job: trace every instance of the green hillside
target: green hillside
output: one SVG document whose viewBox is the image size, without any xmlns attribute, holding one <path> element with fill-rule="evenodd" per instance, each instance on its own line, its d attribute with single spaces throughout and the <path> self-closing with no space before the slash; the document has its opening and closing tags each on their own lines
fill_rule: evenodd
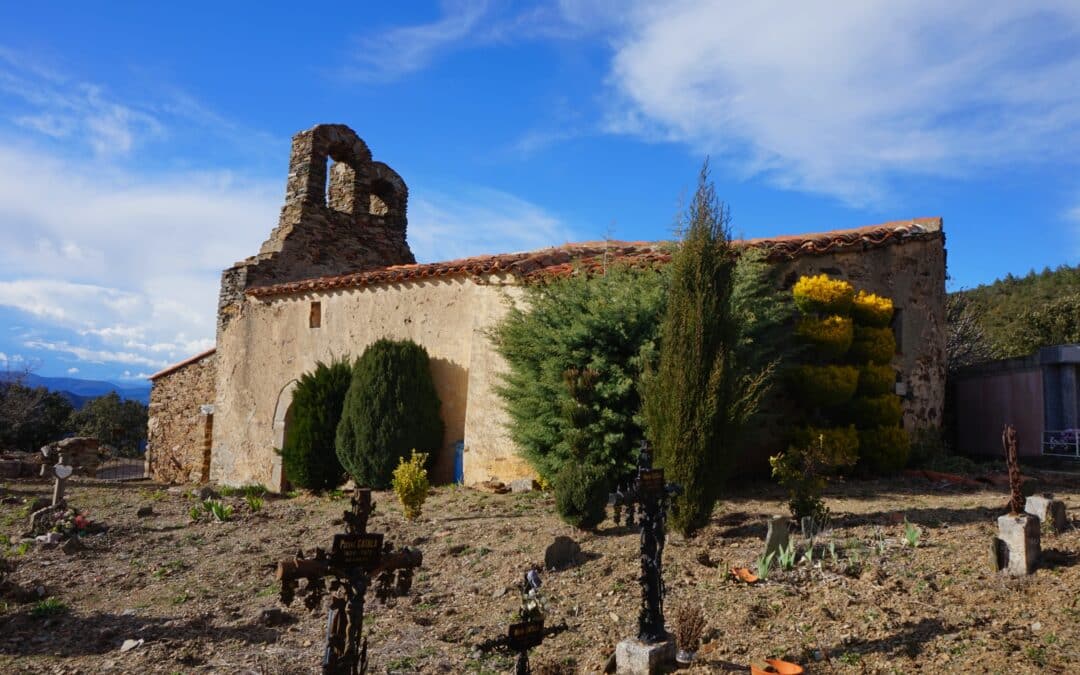
<svg viewBox="0 0 1080 675">
<path fill-rule="evenodd" d="M 969 305 L 983 331 L 991 349 L 998 358 L 1026 355 L 1043 346 L 1068 342 L 1080 342 L 1080 266 L 1062 265 L 1053 270 L 1048 267 L 1038 273 L 1033 270 L 1023 277 L 1017 277 L 1011 274 L 990 284 L 952 294 Z"/>
</svg>

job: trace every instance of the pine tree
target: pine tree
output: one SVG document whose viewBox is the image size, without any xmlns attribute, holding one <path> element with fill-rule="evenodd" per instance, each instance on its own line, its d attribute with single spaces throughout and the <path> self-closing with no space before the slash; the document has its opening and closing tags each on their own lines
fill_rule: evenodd
<svg viewBox="0 0 1080 675">
<path fill-rule="evenodd" d="M 412 341 L 392 341 L 384 339 L 371 344 L 355 365 L 336 436 L 337 455 L 342 465 L 359 485 L 382 489 L 390 486 L 394 469 L 401 458 L 409 456 L 412 450 L 428 454 L 429 459 L 435 457 L 441 448 L 445 426 L 440 416 L 440 403 L 431 374 L 428 354 L 424 348 Z"/>
<path fill-rule="evenodd" d="M 733 307 L 733 284 L 736 256 L 730 242 L 728 209 L 717 198 L 705 164 L 700 175 L 698 189 L 682 221 L 683 239 L 671 262 L 670 286 L 660 331 L 659 365 L 644 381 L 644 416 L 657 464 L 665 469 L 668 479 L 681 484 L 684 492 L 677 500 L 671 523 L 680 531 L 687 535 L 706 523 L 719 496 L 723 479 L 733 460 L 736 431 L 758 399 L 761 387 L 742 377 L 733 355 L 741 335 Z"/>
<path fill-rule="evenodd" d="M 293 394 L 292 420 L 286 434 L 284 446 L 281 450 L 286 477 L 293 486 L 315 490 L 330 489 L 343 482 L 344 471 L 335 451 L 336 432 L 342 413 L 345 396 L 352 379 L 352 365 L 347 361 L 336 361 L 330 365 L 318 362 L 314 371 L 302 375 Z"/>
</svg>

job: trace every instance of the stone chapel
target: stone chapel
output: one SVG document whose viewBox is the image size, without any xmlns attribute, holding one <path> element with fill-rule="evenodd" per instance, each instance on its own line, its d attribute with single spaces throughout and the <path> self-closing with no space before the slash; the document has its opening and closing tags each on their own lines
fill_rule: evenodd
<svg viewBox="0 0 1080 675">
<path fill-rule="evenodd" d="M 286 483 L 279 454 L 290 418 L 292 392 L 300 376 L 321 361 L 360 356 L 366 346 L 381 338 L 412 339 L 428 350 L 446 429 L 442 451 L 434 459 L 433 482 L 452 482 L 458 460 L 466 485 L 494 479 L 506 482 L 533 474 L 517 453 L 505 427 L 507 418 L 495 390 L 505 365 L 486 336 L 531 278 L 615 258 L 634 263 L 663 263 L 668 258 L 660 242 L 580 242 L 536 251 L 480 256 L 447 262 L 416 263 L 406 238 L 408 190 L 402 178 L 388 165 L 374 160 L 366 143 L 348 126 L 323 124 L 294 135 L 284 202 L 278 224 L 256 254 L 225 269 L 221 278 L 215 347 L 152 375 L 147 461 L 152 478 L 169 482 L 261 483 L 278 492 Z M 763 248 L 789 284 L 802 274 L 824 273 L 852 281 L 857 287 L 892 297 L 895 304 L 897 391 L 903 398 L 905 428 L 939 427 L 944 403 L 945 355 L 945 244 L 941 218 L 917 218 L 852 229 L 742 241 L 737 245 Z"/>
</svg>

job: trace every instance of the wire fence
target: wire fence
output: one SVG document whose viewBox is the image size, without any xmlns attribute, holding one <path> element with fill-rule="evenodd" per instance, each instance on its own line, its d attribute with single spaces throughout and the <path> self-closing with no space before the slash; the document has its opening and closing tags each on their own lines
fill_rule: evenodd
<svg viewBox="0 0 1080 675">
<path fill-rule="evenodd" d="M 144 459 L 140 457 L 134 458 L 115 458 L 102 463 L 96 470 L 95 477 L 99 479 L 116 481 L 139 480 L 146 478 L 146 464 Z"/>
</svg>

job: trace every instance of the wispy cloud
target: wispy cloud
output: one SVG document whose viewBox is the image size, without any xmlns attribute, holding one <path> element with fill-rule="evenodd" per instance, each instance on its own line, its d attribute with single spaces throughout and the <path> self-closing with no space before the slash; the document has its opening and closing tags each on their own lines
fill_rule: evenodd
<svg viewBox="0 0 1080 675">
<path fill-rule="evenodd" d="M 442 16 L 433 22 L 399 27 L 377 32 L 357 39 L 352 55 L 352 62 L 346 67 L 346 74 L 351 78 L 362 81 L 385 81 L 392 80 L 424 68 L 440 53 L 457 45 L 472 33 L 489 9 L 489 3 L 485 0 L 454 0 L 444 3 Z"/>
<path fill-rule="evenodd" d="M 606 28 L 612 43 L 610 130 L 656 139 L 680 141 L 720 158 L 749 175 L 763 175 L 783 187 L 828 194 L 856 204 L 883 199 L 892 178 L 903 175 L 961 175 L 991 167 L 1053 158 L 1074 161 L 1080 144 L 1080 5 L 1056 2 L 1013 3 L 1008 0 L 886 3 L 842 2 L 792 4 L 775 0 L 742 5 L 708 0 L 694 2 L 574 3 L 577 19 Z"/>
<path fill-rule="evenodd" d="M 372 31 L 356 38 L 348 62 L 342 70 L 348 79 L 367 82 L 384 82 L 394 80 L 426 68 L 441 56 L 455 51 L 539 39 L 570 39 L 579 37 L 594 29 L 588 20 L 592 18 L 592 13 L 579 15 L 574 8 L 574 2 L 543 2 L 529 7 L 493 0 L 444 0 L 441 4 L 441 15 L 433 21 Z"/>
<path fill-rule="evenodd" d="M 453 197 L 443 193 L 422 190 L 422 186 L 414 195 L 410 208 L 409 242 L 418 260 L 425 261 L 447 260 L 476 255 L 528 250 L 560 244 L 580 238 L 579 234 L 555 215 L 537 205 L 507 193 L 487 188 L 461 187 Z"/>
</svg>

